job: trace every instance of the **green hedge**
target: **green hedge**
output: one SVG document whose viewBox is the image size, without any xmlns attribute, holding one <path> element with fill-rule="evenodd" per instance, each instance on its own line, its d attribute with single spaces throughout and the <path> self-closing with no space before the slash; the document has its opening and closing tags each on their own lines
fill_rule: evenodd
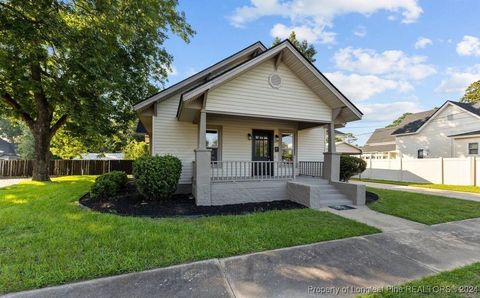
<svg viewBox="0 0 480 298">
<path fill-rule="evenodd" d="M 348 181 L 353 176 L 362 173 L 366 168 L 366 162 L 362 159 L 357 157 L 345 155 L 341 155 L 340 166 L 340 180 L 343 181 Z"/>
<path fill-rule="evenodd" d="M 92 198 L 108 198 L 113 197 L 119 193 L 126 184 L 128 180 L 126 173 L 121 171 L 113 171 L 102 175 L 96 178 L 95 182 L 91 188 L 90 194 Z"/>
<path fill-rule="evenodd" d="M 147 198 L 154 200 L 166 199 L 170 198 L 175 191 L 182 171 L 182 166 L 181 162 L 177 157 L 170 155 L 166 155 L 162 156 L 142 156 L 135 161 L 133 165 L 133 175 L 134 175 L 137 187 L 140 193 Z"/>
</svg>

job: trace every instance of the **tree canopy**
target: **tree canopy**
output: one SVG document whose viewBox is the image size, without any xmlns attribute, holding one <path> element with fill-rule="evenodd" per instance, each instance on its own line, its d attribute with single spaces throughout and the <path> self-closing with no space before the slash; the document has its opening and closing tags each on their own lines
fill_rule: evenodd
<svg viewBox="0 0 480 298">
<path fill-rule="evenodd" d="M 82 136 L 94 134 L 110 134 L 125 126 L 134 116 L 131 105 L 152 93 L 152 81 L 162 85 L 167 76 L 173 58 L 162 45 L 170 32 L 188 42 L 194 31 L 186 21 L 184 13 L 177 11 L 178 2 L 174 0 L 157 1 L 153 0 L 140 1 L 128 0 L 107 1 L 65 0 L 36 1 L 32 0 L 5 0 L 0 2 L 0 114 L 22 120 L 32 132 L 35 147 L 34 180 L 48 180 L 48 172 L 50 143 L 57 131 L 65 125 L 65 131 L 75 136 Z"/>
<path fill-rule="evenodd" d="M 463 102 L 474 103 L 480 101 L 480 80 L 469 85 L 466 90 L 464 95 L 463 96 L 460 101 Z"/>
<path fill-rule="evenodd" d="M 399 125 L 407 116 L 413 114 L 409 112 L 407 112 L 403 114 L 396 119 L 390 124 L 385 127 L 387 128 L 391 128 Z"/>
<path fill-rule="evenodd" d="M 317 52 L 313 45 L 307 44 L 309 43 L 305 40 L 299 41 L 296 36 L 296 32 L 292 31 L 289 36 L 288 39 L 308 60 L 312 62 L 312 63 L 316 61 L 317 60 L 313 57 L 315 56 Z M 282 41 L 279 37 L 275 37 L 274 41 L 273 42 L 273 46 L 277 45 L 278 44 Z"/>
</svg>

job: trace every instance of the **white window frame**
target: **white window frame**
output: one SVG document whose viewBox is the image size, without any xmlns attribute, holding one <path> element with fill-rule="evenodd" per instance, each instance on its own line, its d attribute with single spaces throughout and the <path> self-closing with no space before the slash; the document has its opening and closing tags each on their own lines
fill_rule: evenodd
<svg viewBox="0 0 480 298">
<path fill-rule="evenodd" d="M 223 161 L 222 160 L 222 146 L 223 148 L 222 142 L 223 144 L 222 137 L 222 127 L 220 126 L 207 126 L 206 132 L 207 131 L 211 131 L 216 130 L 218 134 L 218 138 L 217 153 L 217 162 Z M 207 149 L 209 149 L 208 146 Z"/>
<path fill-rule="evenodd" d="M 469 142 L 467 145 L 468 155 L 478 155 L 479 153 L 479 143 L 477 142 Z M 470 145 L 476 145 L 476 148 L 470 148 Z M 471 150 L 476 150 L 476 153 L 471 153 Z"/>
</svg>

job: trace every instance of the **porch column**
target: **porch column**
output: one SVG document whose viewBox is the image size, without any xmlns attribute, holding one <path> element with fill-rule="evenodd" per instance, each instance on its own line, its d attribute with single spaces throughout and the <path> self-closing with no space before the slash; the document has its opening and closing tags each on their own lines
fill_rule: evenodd
<svg viewBox="0 0 480 298">
<path fill-rule="evenodd" d="M 196 201 L 196 205 L 211 205 L 211 150 L 206 149 L 206 112 L 202 109 L 200 113 L 199 121 L 198 126 L 198 142 L 197 149 L 195 149 L 195 161 L 196 169 L 194 173 L 194 179 L 193 184 L 194 194 Z"/>
<path fill-rule="evenodd" d="M 336 150 L 335 142 L 334 121 L 328 124 L 328 152 L 324 152 L 324 165 L 323 178 L 332 181 L 340 181 L 340 157 L 341 153 L 337 153 Z"/>
</svg>

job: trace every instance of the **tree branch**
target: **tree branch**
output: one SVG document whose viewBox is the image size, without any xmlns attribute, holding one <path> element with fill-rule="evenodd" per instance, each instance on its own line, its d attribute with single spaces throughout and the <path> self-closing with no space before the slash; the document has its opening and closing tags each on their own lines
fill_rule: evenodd
<svg viewBox="0 0 480 298">
<path fill-rule="evenodd" d="M 14 100 L 10 94 L 5 92 L 2 96 L 2 97 L 7 104 L 8 104 L 13 108 L 16 113 L 18 113 L 32 130 L 35 123 L 33 119 L 28 113 L 24 111 L 18 102 Z"/>
<path fill-rule="evenodd" d="M 50 137 L 53 137 L 58 130 L 59 129 L 64 125 L 68 117 L 68 115 L 62 115 L 57 121 L 50 129 Z"/>
</svg>

